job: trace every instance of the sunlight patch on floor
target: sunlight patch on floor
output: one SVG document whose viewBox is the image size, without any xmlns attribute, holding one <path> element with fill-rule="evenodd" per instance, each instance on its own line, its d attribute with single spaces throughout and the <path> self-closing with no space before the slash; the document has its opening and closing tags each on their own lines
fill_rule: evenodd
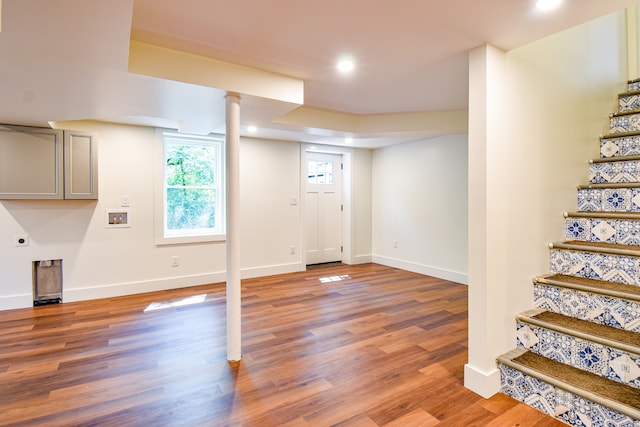
<svg viewBox="0 0 640 427">
<path fill-rule="evenodd" d="M 177 307 L 189 305 L 198 304 L 204 302 L 206 298 L 207 294 L 202 294 L 200 295 L 190 296 L 182 299 L 173 301 L 165 302 L 154 302 L 148 305 L 143 311 L 146 312 L 164 309 Z"/>
<path fill-rule="evenodd" d="M 323 283 L 335 282 L 344 280 L 352 278 L 349 276 L 351 275 L 342 275 L 338 276 L 330 276 L 319 278 L 320 282 Z"/>
</svg>

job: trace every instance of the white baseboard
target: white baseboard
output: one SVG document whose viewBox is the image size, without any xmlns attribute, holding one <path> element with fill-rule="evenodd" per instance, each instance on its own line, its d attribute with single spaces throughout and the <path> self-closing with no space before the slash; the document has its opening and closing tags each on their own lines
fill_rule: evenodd
<svg viewBox="0 0 640 427">
<path fill-rule="evenodd" d="M 210 273 L 134 282 L 121 283 L 104 285 L 96 287 L 91 287 L 68 289 L 63 289 L 63 302 L 71 302 L 103 298 L 108 298 L 133 294 L 175 289 L 193 286 L 216 283 L 222 283 L 226 281 L 226 273 L 222 271 L 220 272 Z M 241 278 L 247 278 L 260 277 L 291 272 L 304 271 L 304 265 L 297 263 L 266 266 L 262 267 L 246 268 L 241 269 Z M 32 304 L 31 300 L 27 306 Z"/>
<path fill-rule="evenodd" d="M 489 398 L 500 391 L 500 372 L 497 368 L 487 373 L 479 370 L 467 363 L 464 367 L 464 386 L 484 398 Z"/>
<path fill-rule="evenodd" d="M 372 262 L 372 256 L 370 255 L 356 255 L 351 259 L 351 263 L 352 265 L 370 263 Z"/>
<path fill-rule="evenodd" d="M 306 267 L 302 262 L 297 262 L 295 263 L 274 265 L 257 267 L 245 268 L 241 268 L 241 277 L 244 279 L 268 276 L 296 272 L 305 271 Z"/>
<path fill-rule="evenodd" d="M 373 255 L 372 258 L 372 262 L 417 273 L 442 279 L 466 285 L 468 285 L 468 274 L 444 269 L 427 265 L 410 262 L 388 257 Z"/>
<path fill-rule="evenodd" d="M 23 294 L 19 295 L 4 296 L 0 297 L 0 311 L 4 310 L 8 310 L 21 308 L 32 307 L 33 305 L 33 294 Z"/>
<path fill-rule="evenodd" d="M 112 284 L 91 287 L 67 289 L 63 289 L 63 302 L 72 302 L 103 298 L 108 298 L 127 295 L 173 289 L 223 282 L 225 281 L 225 272 L 215 273 L 185 276 L 143 281 Z"/>
</svg>

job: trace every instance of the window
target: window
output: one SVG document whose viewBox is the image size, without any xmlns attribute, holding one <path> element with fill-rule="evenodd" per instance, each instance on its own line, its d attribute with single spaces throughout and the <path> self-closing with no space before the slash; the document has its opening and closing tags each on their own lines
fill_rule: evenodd
<svg viewBox="0 0 640 427">
<path fill-rule="evenodd" d="M 157 239 L 162 243 L 188 243 L 224 239 L 225 227 L 224 184 L 224 138 L 218 135 L 202 137 L 162 131 L 162 196 L 161 219 L 155 216 L 162 225 L 161 234 L 156 226 Z"/>
<path fill-rule="evenodd" d="M 333 184 L 333 163 L 328 161 L 324 161 L 308 160 L 308 184 Z"/>
</svg>

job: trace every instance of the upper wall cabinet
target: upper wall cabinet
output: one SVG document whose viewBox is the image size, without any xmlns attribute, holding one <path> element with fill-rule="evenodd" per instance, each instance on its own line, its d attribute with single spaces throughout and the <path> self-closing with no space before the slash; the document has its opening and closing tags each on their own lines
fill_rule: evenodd
<svg viewBox="0 0 640 427">
<path fill-rule="evenodd" d="M 80 132 L 31 127 L 0 125 L 0 199 L 98 199 L 97 143 L 94 135 Z"/>
</svg>

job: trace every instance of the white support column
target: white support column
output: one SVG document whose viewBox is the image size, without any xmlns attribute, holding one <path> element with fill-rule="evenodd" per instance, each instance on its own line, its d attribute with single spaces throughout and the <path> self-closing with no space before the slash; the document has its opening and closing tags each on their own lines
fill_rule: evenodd
<svg viewBox="0 0 640 427">
<path fill-rule="evenodd" d="M 468 330 L 469 342 L 468 361 L 465 366 L 464 385 L 486 399 L 500 390 L 500 375 L 495 362 L 496 356 L 507 351 L 510 343 L 506 325 L 510 315 L 510 308 L 506 297 L 509 293 L 509 283 L 506 266 L 509 261 L 507 233 L 509 210 L 507 194 L 509 177 L 504 174 L 507 168 L 500 166 L 506 164 L 505 154 L 509 139 L 505 137 L 501 120 L 505 115 L 504 88 L 508 87 L 504 70 L 505 52 L 486 44 L 469 52 L 469 99 L 468 170 L 468 242 L 469 326 Z"/>
<path fill-rule="evenodd" d="M 239 219 L 240 215 L 239 206 L 240 193 L 239 188 L 239 154 L 240 122 L 240 95 L 229 91 L 226 96 L 226 270 L 227 348 L 227 361 L 240 361 L 242 357 L 241 328 L 241 292 L 239 232 Z"/>
</svg>

